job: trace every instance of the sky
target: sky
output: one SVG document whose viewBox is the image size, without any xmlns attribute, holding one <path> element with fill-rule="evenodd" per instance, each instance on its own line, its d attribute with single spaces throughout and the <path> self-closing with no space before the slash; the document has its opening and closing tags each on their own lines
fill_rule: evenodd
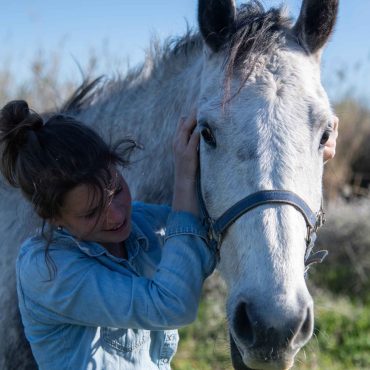
<svg viewBox="0 0 370 370">
<path fill-rule="evenodd" d="M 27 81 L 30 75 L 30 66 L 35 57 L 41 53 L 46 58 L 51 58 L 56 54 L 60 60 L 62 78 L 81 79 L 77 63 L 84 68 L 93 53 L 101 61 L 98 72 L 109 75 L 120 70 L 124 72 L 128 65 L 133 66 L 143 60 L 145 50 L 154 34 L 160 39 L 172 36 L 178 36 L 184 33 L 188 23 L 191 28 L 197 28 L 196 18 L 197 0 L 33 0 L 0 0 L 0 69 L 7 67 L 12 71 L 17 81 Z M 370 0 L 340 0 L 339 17 L 335 32 L 324 52 L 322 67 L 323 83 L 332 99 L 338 99 L 347 92 L 370 105 Z M 294 18 L 298 15 L 302 0 L 286 0 L 285 2 Z M 265 7 L 275 6 L 284 2 L 279 0 L 261 0 Z"/>
</svg>

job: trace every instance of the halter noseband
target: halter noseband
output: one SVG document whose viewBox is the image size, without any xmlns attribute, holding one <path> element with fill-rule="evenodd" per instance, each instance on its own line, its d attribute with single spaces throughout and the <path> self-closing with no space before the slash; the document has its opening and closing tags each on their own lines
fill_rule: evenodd
<svg viewBox="0 0 370 370">
<path fill-rule="evenodd" d="M 227 229 L 240 217 L 251 210 L 257 207 L 268 204 L 280 204 L 291 205 L 301 213 L 306 222 L 307 228 L 306 245 L 305 260 L 306 272 L 311 264 L 317 263 L 321 263 L 329 252 L 325 250 L 315 252 L 311 255 L 316 239 L 317 230 L 324 224 L 325 220 L 322 204 L 318 212 L 314 213 L 303 199 L 293 192 L 284 190 L 269 190 L 259 191 L 249 195 L 239 201 L 223 213 L 219 218 L 215 220 L 210 217 L 204 202 L 201 190 L 200 175 L 200 170 L 198 170 L 197 179 L 197 192 L 201 215 L 203 222 L 208 229 L 208 240 L 212 248 L 214 248 L 219 259 L 222 239 Z"/>
</svg>

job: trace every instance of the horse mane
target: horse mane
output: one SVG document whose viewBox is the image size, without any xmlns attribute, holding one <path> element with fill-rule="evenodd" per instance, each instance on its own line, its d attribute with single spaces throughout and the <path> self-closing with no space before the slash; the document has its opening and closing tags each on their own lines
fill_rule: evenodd
<svg viewBox="0 0 370 370">
<path fill-rule="evenodd" d="M 103 80 L 103 76 L 101 76 L 91 81 L 90 79 L 85 77 L 83 81 L 79 87 L 75 90 L 67 101 L 63 105 L 60 109 L 60 113 L 77 114 L 87 102 L 91 99 L 94 94 L 99 83 Z"/>
<path fill-rule="evenodd" d="M 162 43 L 155 39 L 152 40 L 148 49 L 147 49 L 144 62 L 131 69 L 123 76 L 119 73 L 116 78 L 106 79 L 104 75 L 92 80 L 88 76 L 83 78 L 82 82 L 58 111 L 62 113 L 77 114 L 82 110 L 93 103 L 95 99 L 105 93 L 110 93 L 118 89 L 122 91 L 126 89 L 139 84 L 150 76 L 157 75 L 163 73 L 163 65 L 166 65 L 166 73 L 170 73 L 174 70 L 181 70 L 187 60 L 189 55 L 196 51 L 202 50 L 203 45 L 203 41 L 200 34 L 188 28 L 184 36 L 178 37 L 172 37 L 167 39 Z M 159 78 L 164 76 L 156 76 Z"/>
<path fill-rule="evenodd" d="M 103 76 L 90 81 L 87 77 L 63 106 L 60 112 L 77 114 L 85 107 L 91 104 L 95 98 L 105 92 L 111 92 L 118 89 L 122 91 L 126 89 L 139 84 L 150 76 L 160 79 L 165 78 L 165 75 L 177 70 L 181 70 L 191 55 L 202 50 L 204 42 L 200 32 L 191 30 L 188 26 L 185 35 L 175 38 L 169 38 L 162 42 L 157 39 L 152 40 L 146 54 L 144 62 L 137 67 L 129 70 L 125 76 L 118 75 L 118 78 L 104 81 Z M 266 11 L 259 0 L 253 0 L 240 6 L 237 14 L 236 25 L 230 36 L 229 42 L 222 48 L 226 51 L 224 66 L 226 72 L 224 85 L 228 86 L 235 71 L 242 71 L 244 78 L 240 88 L 244 85 L 253 71 L 259 57 L 281 44 L 284 37 L 284 31 L 291 27 L 292 22 L 284 7 L 272 8 Z"/>
</svg>

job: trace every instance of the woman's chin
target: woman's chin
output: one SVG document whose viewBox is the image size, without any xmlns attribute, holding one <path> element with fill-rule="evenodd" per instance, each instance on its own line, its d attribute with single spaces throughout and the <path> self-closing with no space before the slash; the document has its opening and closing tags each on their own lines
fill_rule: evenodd
<svg viewBox="0 0 370 370">
<path fill-rule="evenodd" d="M 104 239 L 110 239 L 106 241 L 113 242 L 121 242 L 125 240 L 129 237 L 131 230 L 131 224 L 130 220 L 126 219 L 117 229 L 108 230 L 104 231 Z"/>
</svg>

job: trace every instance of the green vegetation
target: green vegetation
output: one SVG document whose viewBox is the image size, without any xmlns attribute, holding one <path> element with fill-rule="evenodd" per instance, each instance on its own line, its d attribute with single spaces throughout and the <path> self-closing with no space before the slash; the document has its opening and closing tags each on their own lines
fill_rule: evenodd
<svg viewBox="0 0 370 370">
<path fill-rule="evenodd" d="M 322 359 L 321 364 L 332 363 L 336 365 L 333 369 L 370 369 L 370 308 L 363 305 L 353 303 L 349 300 L 344 298 L 337 298 L 327 299 L 331 296 L 326 296 L 325 301 L 318 298 L 316 303 L 317 323 L 317 331 L 318 345 Z"/>
</svg>

